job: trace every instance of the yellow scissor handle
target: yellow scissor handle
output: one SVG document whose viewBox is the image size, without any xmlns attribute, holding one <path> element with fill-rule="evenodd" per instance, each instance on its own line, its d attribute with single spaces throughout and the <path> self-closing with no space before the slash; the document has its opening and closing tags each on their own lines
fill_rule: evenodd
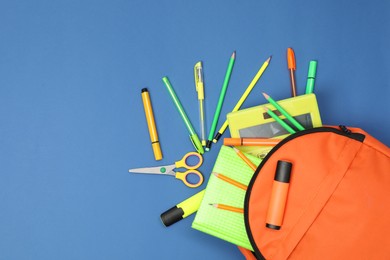
<svg viewBox="0 0 390 260">
<path fill-rule="evenodd" d="M 178 168 L 183 167 L 188 169 L 191 170 L 199 168 L 202 165 L 203 161 L 203 156 L 196 152 L 190 152 L 186 154 L 185 154 L 182 159 L 176 162 L 175 163 L 176 168 Z M 199 160 L 198 161 L 195 165 L 189 165 L 187 161 L 190 157 L 195 157 Z"/>
<path fill-rule="evenodd" d="M 192 170 L 190 170 L 183 172 L 176 172 L 175 178 L 179 179 L 184 182 L 185 185 L 191 188 L 195 188 L 200 186 L 203 182 L 204 178 L 202 174 L 199 171 L 191 169 Z M 187 178 L 191 175 L 195 175 L 198 177 L 198 181 L 196 183 L 192 183 L 188 181 L 188 179 Z"/>
</svg>

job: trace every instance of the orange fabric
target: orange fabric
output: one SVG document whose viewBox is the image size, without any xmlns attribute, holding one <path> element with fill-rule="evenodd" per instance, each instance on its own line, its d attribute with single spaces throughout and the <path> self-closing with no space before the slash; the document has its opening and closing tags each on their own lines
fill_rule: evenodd
<svg viewBox="0 0 390 260">
<path fill-rule="evenodd" d="M 256 260 L 256 258 L 252 252 L 252 251 L 249 250 L 245 248 L 238 246 L 238 248 L 243 255 L 244 255 L 246 260 Z"/>
<path fill-rule="evenodd" d="M 253 247 L 258 250 L 267 259 L 390 259 L 390 149 L 360 129 L 351 128 L 352 132 L 359 132 L 366 135 L 364 143 L 344 136 L 329 132 L 321 132 L 304 135 L 291 140 L 271 154 L 261 166 L 260 172 L 256 175 L 248 189 L 246 210 L 247 226 Z M 280 230 L 273 230 L 265 227 L 268 203 L 270 199 L 273 180 L 278 160 L 288 160 L 293 164 L 288 195 L 283 222 Z"/>
</svg>

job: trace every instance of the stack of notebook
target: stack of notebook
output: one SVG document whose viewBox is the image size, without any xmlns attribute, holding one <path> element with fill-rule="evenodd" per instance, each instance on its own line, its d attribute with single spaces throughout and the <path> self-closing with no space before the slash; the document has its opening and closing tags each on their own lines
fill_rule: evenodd
<svg viewBox="0 0 390 260">
<path fill-rule="evenodd" d="M 193 228 L 227 241 L 242 247 L 252 250 L 246 231 L 244 221 L 244 215 L 241 213 L 234 212 L 213 207 L 211 204 L 223 204 L 239 208 L 244 208 L 245 191 L 219 178 L 212 174 L 209 179 L 205 193 L 202 201 L 192 225 Z M 222 146 L 214 165 L 213 172 L 222 174 L 243 184 L 248 185 L 254 172 L 236 153 L 232 148 L 226 146 Z M 262 160 L 251 155 L 247 154 L 245 155 L 257 166 Z"/>
</svg>

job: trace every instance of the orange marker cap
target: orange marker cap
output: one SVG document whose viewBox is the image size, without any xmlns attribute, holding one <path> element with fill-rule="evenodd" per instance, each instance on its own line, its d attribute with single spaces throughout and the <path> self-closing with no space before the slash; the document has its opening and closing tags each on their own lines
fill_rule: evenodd
<svg viewBox="0 0 390 260">
<path fill-rule="evenodd" d="M 226 146 L 242 146 L 242 139 L 240 138 L 224 138 L 224 140 L 223 144 Z"/>
<path fill-rule="evenodd" d="M 296 69 L 296 65 L 295 56 L 294 52 L 292 48 L 288 48 L 287 51 L 287 55 L 288 69 L 292 69 L 294 70 Z"/>
</svg>

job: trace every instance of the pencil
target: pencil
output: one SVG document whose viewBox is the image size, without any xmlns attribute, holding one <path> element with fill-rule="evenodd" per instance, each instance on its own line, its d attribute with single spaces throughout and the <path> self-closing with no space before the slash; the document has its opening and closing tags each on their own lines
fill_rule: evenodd
<svg viewBox="0 0 390 260">
<path fill-rule="evenodd" d="M 270 109 L 266 107 L 264 107 L 265 111 L 277 122 L 286 130 L 290 133 L 293 134 L 297 132 L 293 129 L 286 123 L 281 119 Z"/>
<path fill-rule="evenodd" d="M 220 173 L 213 172 L 214 175 L 218 178 L 226 182 L 235 186 L 244 190 L 247 190 L 247 186 L 241 183 L 226 176 Z"/>
<path fill-rule="evenodd" d="M 232 72 L 232 71 L 235 61 L 236 52 L 234 51 L 231 56 L 225 76 L 222 88 L 220 94 L 216 110 L 214 116 L 208 139 L 206 142 L 206 151 L 209 151 L 211 147 L 212 141 L 217 125 L 221 110 L 224 100 L 229 82 Z"/>
<path fill-rule="evenodd" d="M 260 68 L 255 76 L 250 83 L 241 97 L 233 109 L 232 112 L 238 111 L 241 106 L 244 102 L 264 72 L 268 66 L 272 57 L 271 55 L 263 64 Z M 228 126 L 228 122 L 226 119 L 224 123 L 222 126 L 215 136 L 212 143 L 216 143 L 220 138 L 221 137 Z"/>
<path fill-rule="evenodd" d="M 234 150 L 237 154 L 251 169 L 255 171 L 257 168 L 257 166 L 249 160 L 249 158 L 244 155 L 241 151 L 234 147 L 233 148 Z"/>
<path fill-rule="evenodd" d="M 305 128 L 295 119 L 284 109 L 272 98 L 267 94 L 266 93 L 262 93 L 266 100 L 271 104 L 283 115 L 299 130 L 305 130 Z"/>
<path fill-rule="evenodd" d="M 227 205 L 223 204 L 210 203 L 209 205 L 210 205 L 216 208 L 220 209 L 234 212 L 239 213 L 244 213 L 244 212 L 243 208 L 240 208 Z"/>
</svg>

